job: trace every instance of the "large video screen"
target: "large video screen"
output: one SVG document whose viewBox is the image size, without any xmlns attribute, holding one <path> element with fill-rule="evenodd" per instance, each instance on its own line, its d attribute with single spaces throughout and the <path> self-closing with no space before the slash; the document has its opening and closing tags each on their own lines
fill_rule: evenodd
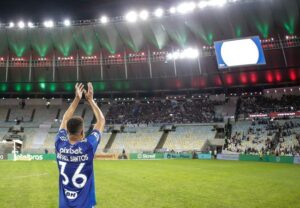
<svg viewBox="0 0 300 208">
<path fill-rule="evenodd" d="M 262 65 L 266 64 L 264 53 L 261 44 L 259 36 L 250 37 L 239 39 L 219 41 L 214 43 L 216 55 L 217 60 L 219 69 L 223 69 L 233 67 L 247 66 L 254 65 Z"/>
</svg>

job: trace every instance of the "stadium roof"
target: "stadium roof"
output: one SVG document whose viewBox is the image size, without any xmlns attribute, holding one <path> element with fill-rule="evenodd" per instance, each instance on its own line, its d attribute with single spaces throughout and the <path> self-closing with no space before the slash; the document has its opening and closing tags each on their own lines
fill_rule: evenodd
<svg viewBox="0 0 300 208">
<path fill-rule="evenodd" d="M 180 48 L 184 48 L 194 44 L 201 45 L 212 45 L 213 41 L 251 35 L 259 35 L 263 38 L 268 38 L 279 35 L 293 35 L 298 32 L 299 18 L 299 2 L 295 0 L 283 1 L 275 0 L 273 1 L 253 1 L 242 4 L 232 4 L 226 7 L 220 8 L 209 8 L 186 15 L 177 15 L 161 18 L 157 18 L 147 21 L 139 21 L 134 23 L 128 22 L 116 21 L 112 23 L 103 24 L 95 22 L 88 23 L 84 26 L 58 27 L 48 28 L 27 28 L 19 29 L 17 20 L 0 29 L 0 56 L 5 56 L 8 54 L 13 57 L 23 57 L 31 53 L 35 56 L 44 57 L 50 54 L 54 51 L 61 56 L 68 56 L 73 55 L 74 51 L 80 50 L 80 55 L 93 55 L 102 48 L 109 53 L 113 54 L 126 48 L 136 53 L 149 46 L 159 50 L 172 46 Z M 113 5 L 114 1 L 106 5 Z M 56 21 L 63 22 L 63 18 Z M 159 0 L 153 3 L 159 3 Z"/>
<path fill-rule="evenodd" d="M 42 24 L 38 25 L 33 23 L 36 27 L 25 26 L 30 19 L 22 19 L 24 24 L 20 24 L 20 19 L 12 19 L 14 24 L 1 25 L 0 30 L 0 93 L 22 92 L 59 93 L 63 91 L 72 92 L 75 81 L 90 81 L 97 82 L 96 88 L 99 92 L 126 91 L 138 91 L 192 89 L 221 88 L 226 87 L 284 84 L 290 83 L 295 84 L 300 82 L 299 55 L 299 11 L 300 3 L 296 0 L 283 1 L 279 0 L 238 0 L 239 3 L 228 4 L 222 7 L 214 7 L 198 8 L 193 12 L 186 14 L 167 14 L 160 18 L 153 16 L 145 22 L 139 17 L 138 21 L 128 22 L 126 18 L 128 10 L 120 6 L 120 14 L 126 15 L 119 19 L 106 14 L 110 21 L 104 24 L 100 19 L 101 15 L 100 11 L 96 21 L 92 20 L 72 22 L 78 18 L 70 18 L 68 24 L 58 17 L 39 20 Z M 236 69 L 222 72 L 218 71 L 212 45 L 214 41 L 248 36 L 259 35 L 263 41 L 267 61 L 267 65 L 259 67 L 251 67 L 244 70 Z M 210 54 L 191 61 L 180 60 L 175 62 L 165 60 L 166 55 L 174 49 L 184 49 L 191 47 L 204 49 L 200 51 Z M 144 8 L 152 12 L 159 5 L 165 10 L 174 4 L 157 1 L 150 1 L 154 4 Z M 136 8 L 138 15 L 141 10 L 137 3 Z M 284 54 L 282 46 L 280 39 L 284 39 Z M 84 59 L 96 57 L 92 62 Z M 43 24 L 43 20 L 48 20 L 47 25 Z M 161 52 L 165 58 L 159 57 Z M 136 55 L 139 60 L 135 61 Z"/>
</svg>

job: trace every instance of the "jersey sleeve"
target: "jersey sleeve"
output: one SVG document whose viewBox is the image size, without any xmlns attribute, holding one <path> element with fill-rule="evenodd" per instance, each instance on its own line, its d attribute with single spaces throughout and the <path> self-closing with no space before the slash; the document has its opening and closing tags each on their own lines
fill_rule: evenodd
<svg viewBox="0 0 300 208">
<path fill-rule="evenodd" d="M 87 143 L 88 142 L 92 145 L 93 149 L 93 150 L 94 155 L 96 151 L 99 143 L 100 143 L 101 137 L 101 133 L 97 130 L 93 130 L 90 134 L 86 139 L 87 139 Z"/>
<path fill-rule="evenodd" d="M 68 140 L 67 136 L 68 138 L 67 131 L 66 129 L 60 129 L 57 135 L 56 136 L 55 143 L 58 143 L 63 141 L 67 141 Z"/>
</svg>

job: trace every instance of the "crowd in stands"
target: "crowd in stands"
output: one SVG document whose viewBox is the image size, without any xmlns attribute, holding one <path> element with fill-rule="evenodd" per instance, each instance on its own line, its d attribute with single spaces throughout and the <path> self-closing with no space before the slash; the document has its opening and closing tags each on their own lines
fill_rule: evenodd
<svg viewBox="0 0 300 208">
<path fill-rule="evenodd" d="M 217 122 L 222 121 L 222 118 L 215 113 L 214 106 L 223 104 L 219 101 L 212 101 L 207 98 L 200 99 L 195 99 L 173 100 L 167 100 L 132 102 L 124 102 L 115 104 L 111 106 L 107 114 L 107 124 L 141 124 L 164 123 L 206 123 Z"/>
<path fill-rule="evenodd" d="M 275 121 L 268 119 L 261 119 L 257 121 L 253 121 L 251 125 L 246 132 L 242 131 L 238 131 L 234 132 L 231 138 L 227 139 L 224 148 L 227 151 L 240 153 L 251 154 L 262 154 L 285 155 L 300 155 L 300 124 L 299 120 L 293 121 L 294 120 L 282 121 Z"/>
<path fill-rule="evenodd" d="M 242 96 L 241 101 L 239 109 L 239 114 L 244 114 L 244 117 L 248 117 L 249 114 L 257 114 L 262 113 L 264 114 L 274 112 L 294 112 L 300 110 L 300 96 L 288 95 L 283 95 L 281 99 L 274 99 L 263 96 L 243 97 Z"/>
</svg>

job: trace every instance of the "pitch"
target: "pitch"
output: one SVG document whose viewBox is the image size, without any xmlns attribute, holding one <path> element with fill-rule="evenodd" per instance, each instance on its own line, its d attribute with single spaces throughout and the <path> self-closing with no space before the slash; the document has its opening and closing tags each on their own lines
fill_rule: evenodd
<svg viewBox="0 0 300 208">
<path fill-rule="evenodd" d="M 247 162 L 215 161 L 191 160 L 160 160 L 156 161 L 95 161 L 95 176 L 98 207 L 105 208 L 185 208 L 219 207 L 238 208 L 268 207 L 277 208 L 300 207 L 299 189 L 300 185 L 300 166 L 294 165 Z M 21 162 L 1 161 L 0 166 L 1 173 L 0 184 L 0 208 L 37 208 L 54 208 L 58 206 L 58 173 L 56 163 L 52 161 Z"/>
</svg>

